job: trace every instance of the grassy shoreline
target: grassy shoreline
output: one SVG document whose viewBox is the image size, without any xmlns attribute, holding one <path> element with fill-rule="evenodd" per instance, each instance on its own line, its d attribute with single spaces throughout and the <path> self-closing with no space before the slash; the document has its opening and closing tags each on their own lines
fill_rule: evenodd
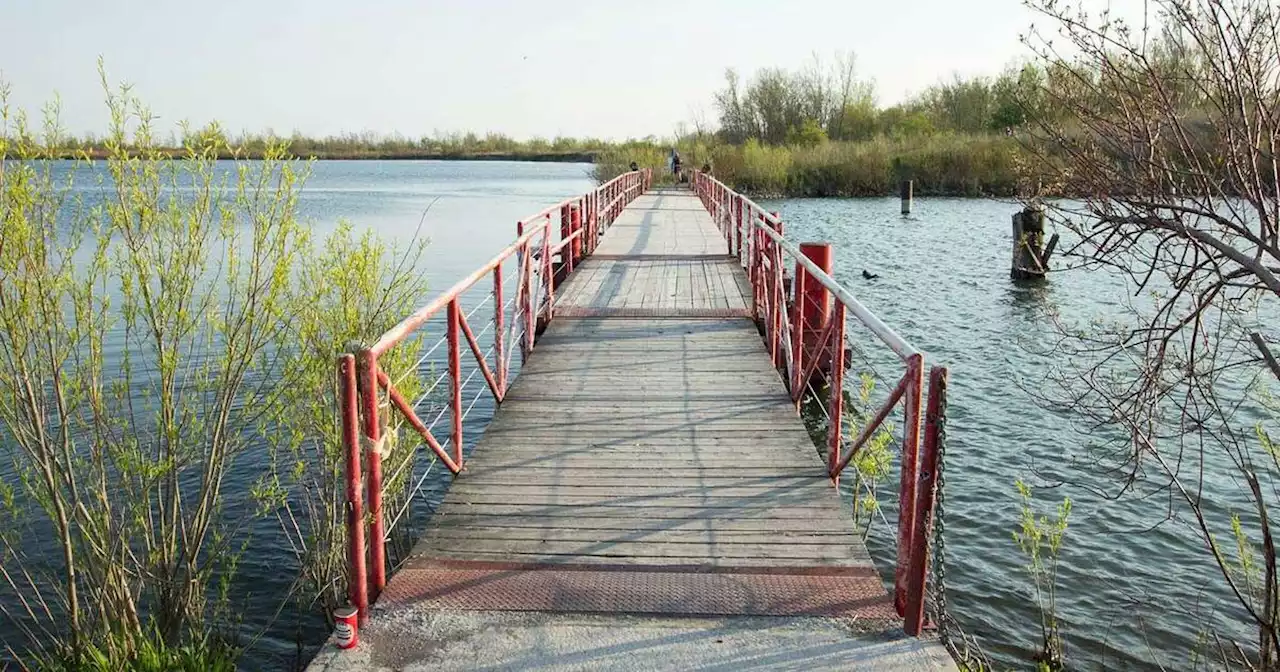
<svg viewBox="0 0 1280 672">
<path fill-rule="evenodd" d="M 754 197 L 881 197 L 897 195 L 900 180 L 913 179 L 915 197 L 1013 197 L 1020 191 L 1019 163 L 1026 160 L 1025 150 L 1018 138 L 993 134 L 939 134 L 928 138 L 892 139 L 881 137 L 863 141 L 826 141 L 810 146 L 770 146 L 751 139 L 743 144 L 684 142 L 678 148 L 688 168 L 710 166 L 714 175 L 733 189 Z M 596 162 L 595 177 L 604 181 L 626 170 L 632 161 L 660 172 L 666 171 L 667 151 L 657 147 L 629 147 L 602 151 Z"/>
<path fill-rule="evenodd" d="M 468 153 L 412 152 L 368 150 L 369 151 L 294 153 L 295 158 L 331 161 L 391 160 L 488 161 L 505 161 L 563 163 L 594 163 L 597 155 L 591 152 L 557 152 L 535 153 L 486 152 Z M 104 148 L 95 147 L 87 149 L 66 149 L 56 153 L 56 158 L 69 160 L 78 159 L 105 160 L 111 153 Z M 265 152 L 254 150 L 218 151 L 218 160 L 242 159 L 263 160 Z M 159 151 L 171 158 L 183 158 L 189 153 L 183 148 L 166 148 Z"/>
<path fill-rule="evenodd" d="M 912 179 L 916 197 L 1011 197 L 1018 192 L 1017 165 L 1024 148 L 1016 138 L 1002 135 L 945 133 L 924 138 L 892 139 L 883 136 L 861 141 L 825 141 L 807 146 L 763 144 L 753 139 L 741 144 L 728 144 L 713 137 L 687 138 L 675 144 L 689 170 L 710 165 L 715 176 L 736 190 L 757 198 L 804 197 L 881 197 L 897 195 L 900 179 Z M 460 148 L 388 147 L 375 144 L 317 147 L 310 143 L 298 143 L 286 150 L 294 158 L 330 161 L 499 161 L 594 164 L 593 176 L 602 183 L 629 169 L 633 162 L 666 177 L 670 145 L 653 141 L 634 141 L 589 148 L 537 151 L 521 148 L 504 151 Z M 56 158 L 102 160 L 109 155 L 108 147 L 92 142 L 72 142 L 56 152 Z M 218 159 L 262 159 L 265 150 L 256 143 L 225 145 L 218 152 Z M 172 146 L 152 151 L 177 160 L 189 155 L 190 147 Z"/>
</svg>

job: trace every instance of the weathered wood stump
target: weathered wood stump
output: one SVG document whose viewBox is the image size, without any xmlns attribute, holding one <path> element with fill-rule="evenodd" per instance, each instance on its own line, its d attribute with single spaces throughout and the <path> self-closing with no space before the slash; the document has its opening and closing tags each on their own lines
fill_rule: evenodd
<svg viewBox="0 0 1280 672">
<path fill-rule="evenodd" d="M 1043 279 L 1049 269 L 1048 261 L 1058 240 L 1057 234 L 1053 235 L 1046 246 L 1044 242 L 1044 228 L 1045 216 L 1043 210 L 1035 207 L 1028 207 L 1012 216 L 1013 247 L 1010 278 L 1016 280 Z"/>
</svg>

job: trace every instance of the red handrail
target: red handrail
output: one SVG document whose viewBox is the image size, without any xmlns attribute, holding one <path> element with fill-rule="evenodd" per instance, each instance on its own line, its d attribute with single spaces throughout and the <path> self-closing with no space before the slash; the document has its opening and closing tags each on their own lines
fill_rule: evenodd
<svg viewBox="0 0 1280 672">
<path fill-rule="evenodd" d="M 553 319 L 557 273 L 570 274 L 579 262 L 594 250 L 599 237 L 631 201 L 653 184 L 650 170 L 627 172 L 582 195 L 562 201 L 518 222 L 516 239 L 495 256 L 384 333 L 373 344 L 338 358 L 339 398 L 347 463 L 348 535 L 350 574 L 349 593 L 351 603 L 358 608 L 361 622 L 367 621 L 370 598 L 376 600 L 386 583 L 386 534 L 383 507 L 382 447 L 384 420 L 378 396 L 385 393 L 387 413 L 399 414 L 453 475 L 465 468 L 463 449 L 463 389 L 478 370 L 494 402 L 501 404 L 512 382 L 512 351 L 507 340 L 520 328 L 519 345 L 524 356 L 534 349 L 537 326 Z M 447 311 L 444 342 L 448 373 L 438 378 L 428 391 L 448 378 L 451 454 L 431 430 L 445 412 L 428 424 L 417 415 L 416 405 L 405 398 L 390 375 L 379 367 L 379 359 L 418 331 L 442 310 Z M 491 272 L 494 286 L 484 301 L 493 300 L 493 317 L 483 331 L 494 328 L 493 363 L 488 362 L 477 333 L 462 310 L 461 298 Z M 508 321 L 502 266 L 515 258 L 516 295 Z M 462 347 L 468 349 L 477 365 L 470 378 L 462 378 Z M 558 212 L 562 223 L 561 241 L 552 244 L 552 218 Z M 406 375 L 410 375 L 435 350 L 434 346 Z M 558 267 L 553 261 L 553 254 L 561 257 Z M 409 501 L 404 502 L 401 515 L 408 510 Z M 367 500 L 368 520 L 362 515 Z M 361 498 L 362 474 L 365 488 Z"/>
<path fill-rule="evenodd" d="M 840 475 L 901 401 L 904 413 L 894 601 L 908 634 L 918 635 L 923 625 L 923 595 L 927 570 L 928 530 L 932 523 L 934 467 L 937 455 L 937 432 L 922 434 L 924 355 L 892 329 L 784 236 L 783 219 L 703 172 L 694 173 L 694 189 L 724 235 L 730 252 L 745 267 L 752 287 L 752 314 L 763 327 L 766 347 L 798 405 L 807 390 L 818 396 L 811 383 L 815 373 L 825 364 L 830 390 L 827 407 L 823 409 L 828 425 L 828 474 L 837 485 Z M 843 397 L 846 314 L 850 314 L 904 363 L 904 374 L 857 437 L 843 437 Z M 946 368 L 936 366 L 930 377 L 930 409 L 945 386 Z M 795 264 L 794 301 L 788 306 L 788 281 L 784 274 L 787 257 Z M 801 317 L 808 308 L 817 308 L 816 315 L 831 316 L 826 324 L 814 327 Z M 821 288 L 818 306 L 806 305 L 814 286 Z"/>
</svg>

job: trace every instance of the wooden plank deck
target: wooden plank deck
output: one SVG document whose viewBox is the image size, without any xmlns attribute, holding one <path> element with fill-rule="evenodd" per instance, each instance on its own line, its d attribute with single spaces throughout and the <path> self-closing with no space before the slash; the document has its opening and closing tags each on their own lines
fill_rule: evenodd
<svg viewBox="0 0 1280 672">
<path fill-rule="evenodd" d="M 854 534 L 849 512 L 824 474 L 824 465 L 771 363 L 754 324 L 745 316 L 750 301 L 744 274 L 698 199 L 685 190 L 643 195 L 621 214 L 597 247 L 557 292 L 556 315 L 408 560 L 390 582 L 382 602 L 410 601 L 415 573 L 467 562 L 512 566 L 577 565 L 710 571 L 759 568 L 837 572 L 847 568 L 860 578 L 856 590 L 884 598 L 866 550 Z"/>
<path fill-rule="evenodd" d="M 557 292 L 556 314 L 410 556 L 391 578 L 354 653 L 328 648 L 310 666 L 326 672 L 366 669 L 871 669 L 888 670 L 957 669 L 937 641 L 907 638 L 843 502 L 824 474 L 824 466 L 749 318 L 750 288 L 711 220 L 691 192 L 671 190 L 643 195 L 622 213 L 596 250 Z"/>
</svg>

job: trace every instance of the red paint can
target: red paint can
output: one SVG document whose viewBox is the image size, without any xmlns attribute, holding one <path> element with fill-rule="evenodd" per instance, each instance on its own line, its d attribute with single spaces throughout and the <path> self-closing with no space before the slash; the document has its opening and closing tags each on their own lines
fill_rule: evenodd
<svg viewBox="0 0 1280 672">
<path fill-rule="evenodd" d="M 358 609 L 353 606 L 345 606 L 334 610 L 335 630 L 334 634 L 336 643 L 339 648 L 344 650 L 354 648 L 358 643 Z"/>
</svg>

